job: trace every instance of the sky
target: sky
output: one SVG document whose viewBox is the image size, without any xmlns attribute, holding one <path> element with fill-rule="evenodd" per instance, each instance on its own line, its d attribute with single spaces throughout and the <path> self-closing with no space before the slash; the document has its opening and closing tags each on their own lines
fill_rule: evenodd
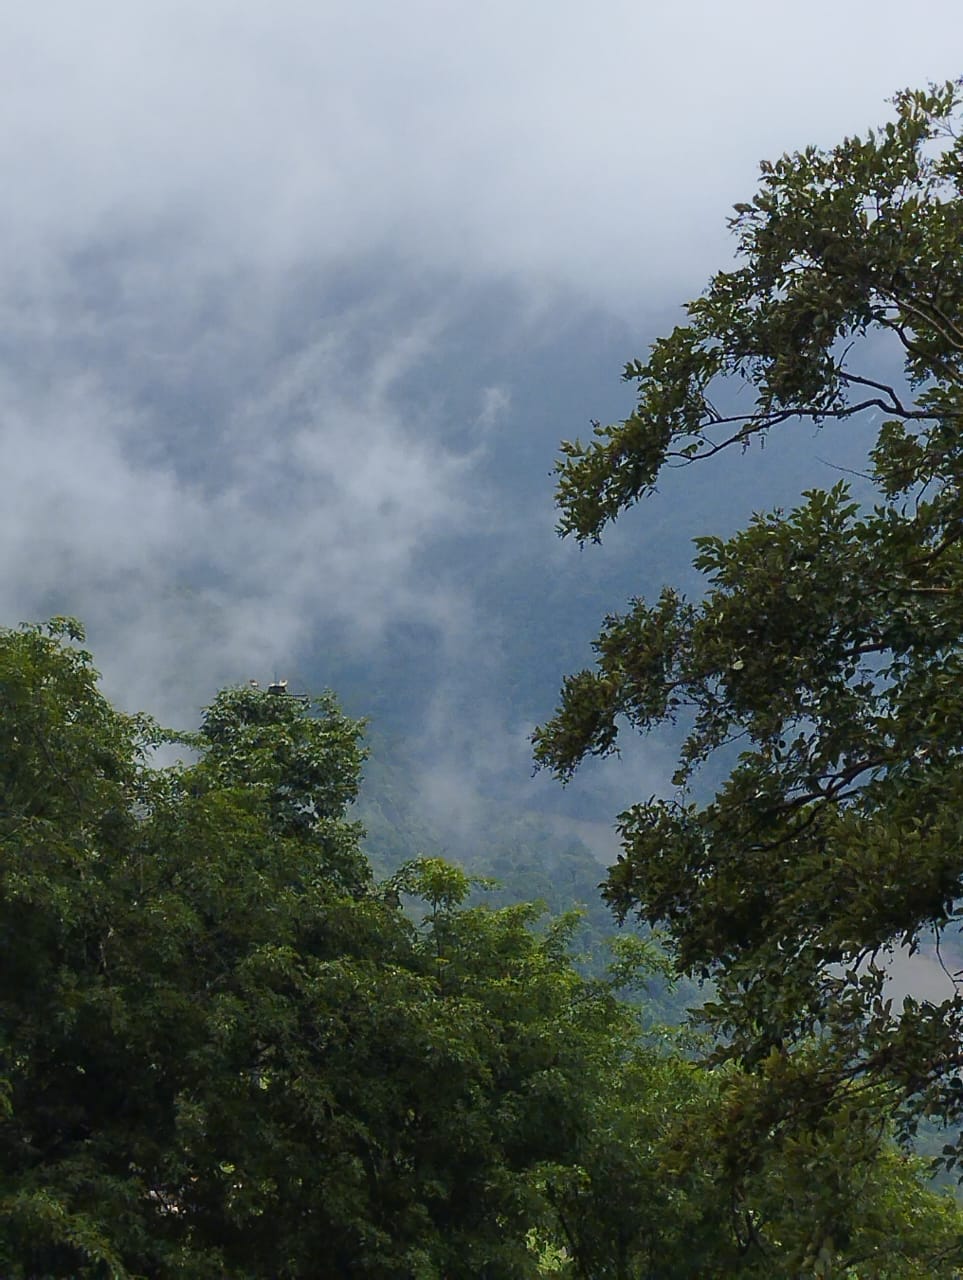
<svg viewBox="0 0 963 1280">
<path fill-rule="evenodd" d="M 186 727 L 220 684 L 283 674 L 369 684 L 373 709 L 396 704 L 412 661 L 411 732 L 434 743 L 438 803 L 452 804 L 462 763 L 494 778 L 508 761 L 528 786 L 528 736 L 545 694 L 514 666 L 521 645 L 535 670 L 540 600 L 504 601 L 545 583 L 547 689 L 588 643 L 587 621 L 630 594 L 635 533 L 614 535 L 610 560 L 556 542 L 550 473 L 557 440 L 630 409 L 618 375 L 729 259 L 728 210 L 754 191 L 758 160 L 814 142 L 827 145 L 884 118 L 893 90 L 960 75 L 963 17 L 957 0 L 892 3 L 633 2 L 356 0 L 349 3 L 227 0 L 52 0 L 5 8 L 0 43 L 0 164 L 6 177 L 0 209 L 0 624 L 70 611 L 85 621 L 108 692 L 120 702 Z M 625 766 L 644 774 L 659 748 Z M 559 638 L 569 601 L 574 634 Z"/>
</svg>

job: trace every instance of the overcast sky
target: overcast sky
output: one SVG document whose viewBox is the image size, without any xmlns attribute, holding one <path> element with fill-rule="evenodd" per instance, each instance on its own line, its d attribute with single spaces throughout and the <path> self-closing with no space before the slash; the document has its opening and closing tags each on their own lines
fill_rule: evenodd
<svg viewBox="0 0 963 1280">
<path fill-rule="evenodd" d="M 886 117 L 884 99 L 897 88 L 960 75 L 963 16 L 958 0 L 877 0 L 660 4 L 636 0 L 445 0 L 272 1 L 216 0 L 50 0 L 6 7 L 1 26 L 0 431 L 0 621 L 7 624 L 67 607 L 88 622 L 112 694 L 166 718 L 188 723 L 217 683 L 297 665 L 322 631 L 359 653 L 382 646 L 398 623 L 427 622 L 440 652 L 510 655 L 490 610 L 481 618 L 471 579 L 437 570 L 444 549 L 486 538 L 502 552 L 553 557 L 550 470 L 555 436 L 582 430 L 589 405 L 614 403 L 621 364 L 644 347 L 730 253 L 724 221 L 733 202 L 753 194 L 758 159 L 814 142 L 827 144 Z M 612 385 L 571 386 L 572 420 L 545 437 L 544 491 L 522 511 L 510 482 L 542 411 L 529 351 L 548 383 L 569 369 L 606 368 Z M 493 709 L 493 733 L 505 731 L 523 758 L 526 726 Z M 453 674 L 427 717 L 443 720 Z"/>
<path fill-rule="evenodd" d="M 911 11 L 895 0 L 774 4 L 760 0 L 672 5 L 633 0 L 491 0 L 483 6 L 452 0 L 246 3 L 242 0 L 49 1 L 6 8 L 0 54 L 5 100 L 2 158 L 8 178 L 0 221 L 10 265 L 28 279 L 58 269 L 65 254 L 155 235 L 193 278 L 198 271 L 255 266 L 273 275 L 307 261 L 329 265 L 388 252 L 422 268 L 567 284 L 638 316 L 647 291 L 700 281 L 722 247 L 722 213 L 752 188 L 758 159 L 814 141 L 825 142 L 880 118 L 883 99 L 897 87 L 955 75 L 963 18 L 953 0 L 924 0 Z"/>
</svg>

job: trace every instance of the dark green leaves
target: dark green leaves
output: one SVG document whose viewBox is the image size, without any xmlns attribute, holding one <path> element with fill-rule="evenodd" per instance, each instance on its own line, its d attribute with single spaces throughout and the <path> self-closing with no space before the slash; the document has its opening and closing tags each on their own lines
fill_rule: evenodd
<svg viewBox="0 0 963 1280">
<path fill-rule="evenodd" d="M 963 327 L 963 273 L 958 250 L 963 234 L 963 144 L 952 130 L 960 99 L 958 86 L 950 84 L 931 91 L 896 95 L 898 119 L 880 134 L 847 140 L 827 154 L 813 148 L 762 167 L 762 189 L 752 202 L 739 204 L 733 224 L 746 265 L 714 276 L 704 296 L 688 304 L 689 323 L 653 345 L 648 361 L 627 364 L 624 376 L 639 383 L 638 407 L 626 422 L 596 429 L 593 442 L 563 442 L 559 472 L 560 531 L 597 540 L 606 524 L 652 489 L 662 465 L 704 459 L 731 445 L 742 445 L 795 418 L 817 423 L 876 410 L 915 424 L 926 438 L 963 414 Z M 903 357 L 908 381 L 925 391 L 914 404 L 905 404 L 896 388 L 871 378 L 872 368 L 859 366 L 860 340 L 872 328 L 889 338 Z M 749 413 L 731 415 L 714 407 L 729 377 L 745 382 L 755 400 Z"/>
<path fill-rule="evenodd" d="M 653 488 L 663 467 L 701 461 L 791 424 L 868 416 L 878 432 L 870 463 L 876 505 L 859 506 L 844 485 L 808 492 L 795 510 L 761 513 L 732 538 L 697 538 L 695 566 L 704 575 L 704 595 L 690 604 L 668 588 L 654 605 L 636 600 L 626 615 L 607 618 L 596 644 L 597 666 L 566 681 L 558 713 L 535 736 L 536 759 L 567 780 L 585 755 L 612 752 L 625 723 L 645 733 L 677 720 L 684 734 L 674 781 L 681 796 L 636 805 L 619 818 L 624 852 L 610 874 L 606 896 L 618 912 L 666 925 L 681 969 L 718 981 L 713 1017 L 730 1053 L 755 1069 L 776 1045 L 805 1067 L 808 1119 L 833 1109 L 859 1079 L 886 1081 L 880 1098 L 960 1121 L 963 1109 L 950 1085 L 963 1060 L 958 1004 L 949 975 L 943 1004 L 892 1009 L 880 996 L 871 961 L 900 947 L 916 949 L 939 930 L 958 970 L 963 952 L 954 941 L 963 877 L 963 497 L 963 149 L 959 84 L 896 95 L 895 116 L 882 130 L 763 164 L 759 193 L 736 207 L 738 269 L 719 273 L 687 308 L 689 320 L 624 371 L 639 386 L 638 407 L 626 422 L 596 429 L 594 442 L 562 445 L 558 494 L 562 532 L 589 539 Z M 726 412 L 735 385 L 752 397 L 747 412 Z M 711 759 L 713 786 L 700 785 L 699 769 Z M 878 373 L 898 357 L 902 378 Z"/>
</svg>

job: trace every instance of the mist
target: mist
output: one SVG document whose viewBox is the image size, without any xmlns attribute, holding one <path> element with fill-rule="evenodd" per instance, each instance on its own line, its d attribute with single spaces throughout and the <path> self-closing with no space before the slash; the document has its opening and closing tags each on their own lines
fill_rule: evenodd
<svg viewBox="0 0 963 1280">
<path fill-rule="evenodd" d="M 528 734 L 550 711 L 563 673 L 590 660 L 589 640 L 602 613 L 686 567 L 689 537 L 705 523 L 737 521 L 761 491 L 795 492 L 819 469 L 809 441 L 744 465 L 723 506 L 718 479 L 681 486 L 587 553 L 555 539 L 551 468 L 558 440 L 632 407 L 618 374 L 731 257 L 727 210 L 753 191 L 759 158 L 859 130 L 885 116 L 884 97 L 901 86 L 956 74 L 947 51 L 963 22 L 950 2 L 918 5 L 911 24 L 896 3 L 790 6 L 697 3 L 676 11 L 612 0 L 591 9 L 576 4 L 304 3 L 96 3 L 11 10 L 0 52 L 7 107 L 0 130 L 0 160 L 9 178 L 0 214 L 0 536 L 0 605 L 4 624 L 68 612 L 84 620 L 109 695 L 177 726 L 190 726 L 219 685 L 282 674 L 306 687 L 333 684 L 354 710 L 418 748 L 425 799 L 441 814 L 470 813 L 472 792 L 498 789 L 540 806 L 576 804 L 530 773 Z M 619 765 L 579 781 L 585 806 L 606 813 L 664 777 L 666 749 L 642 743 Z"/>
</svg>

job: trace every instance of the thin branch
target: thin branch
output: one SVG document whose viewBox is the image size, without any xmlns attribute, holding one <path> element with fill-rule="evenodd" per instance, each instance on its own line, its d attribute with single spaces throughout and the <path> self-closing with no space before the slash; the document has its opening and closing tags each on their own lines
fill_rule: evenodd
<svg viewBox="0 0 963 1280">
<path fill-rule="evenodd" d="M 874 478 L 872 475 L 833 463 L 816 454 L 816 460 L 830 468 L 844 474 L 848 474 L 867 481 L 873 482 Z"/>
<path fill-rule="evenodd" d="M 712 457 L 734 444 L 744 443 L 754 435 L 794 418 L 802 418 L 820 422 L 824 420 L 841 421 L 871 408 L 877 408 L 887 413 L 896 412 L 906 420 L 921 421 L 938 421 L 947 417 L 963 417 L 963 410 L 943 410 L 936 412 L 919 409 L 894 409 L 894 405 L 874 396 L 857 403 L 835 408 L 795 407 L 788 409 L 758 413 L 754 415 L 733 415 L 711 419 L 690 434 L 700 440 L 704 447 L 701 452 L 691 455 L 682 450 L 667 450 L 665 458 L 674 458 L 686 463 Z M 724 440 L 716 442 L 702 434 L 707 427 L 724 426 L 742 422 L 742 428 Z"/>
<path fill-rule="evenodd" d="M 943 540 L 931 551 L 926 555 L 908 562 L 909 567 L 913 567 L 930 564 L 963 538 L 963 527 L 958 527 L 945 536 Z"/>
<path fill-rule="evenodd" d="M 894 297 L 898 306 L 921 319 L 925 323 L 931 325 L 943 339 L 952 349 L 963 352 L 963 335 L 949 319 L 944 316 L 934 304 L 922 304 L 911 302 L 898 294 L 894 293 Z M 924 307 L 928 307 L 939 315 L 939 320 L 928 314 Z M 943 325 L 944 320 L 953 333 L 947 332 Z"/>
<path fill-rule="evenodd" d="M 841 656 L 845 659 L 848 659 L 874 653 L 884 653 L 889 651 L 891 646 L 888 642 L 880 641 L 869 641 L 844 651 Z"/>
<path fill-rule="evenodd" d="M 880 325 L 895 332 L 905 350 L 925 363 L 942 370 L 943 375 L 951 384 L 960 381 L 960 372 L 941 357 L 927 351 L 907 335 L 906 326 L 881 314 L 877 317 Z M 958 417 L 963 416 L 963 411 L 944 411 L 943 413 L 925 415 L 930 418 L 937 419 L 949 416 Z"/>
<path fill-rule="evenodd" d="M 955 991 L 959 991 L 960 987 L 960 981 L 947 967 L 943 958 L 941 947 L 941 930 L 937 929 L 936 932 L 935 951 L 939 965 L 952 984 Z"/>
<path fill-rule="evenodd" d="M 902 403 L 894 388 L 884 383 L 859 375 L 853 374 L 845 370 L 840 363 L 838 370 L 838 375 L 844 382 L 868 387 L 884 393 L 890 397 L 892 404 L 892 410 L 896 415 L 904 418 L 908 417 L 910 412 Z"/>
</svg>

